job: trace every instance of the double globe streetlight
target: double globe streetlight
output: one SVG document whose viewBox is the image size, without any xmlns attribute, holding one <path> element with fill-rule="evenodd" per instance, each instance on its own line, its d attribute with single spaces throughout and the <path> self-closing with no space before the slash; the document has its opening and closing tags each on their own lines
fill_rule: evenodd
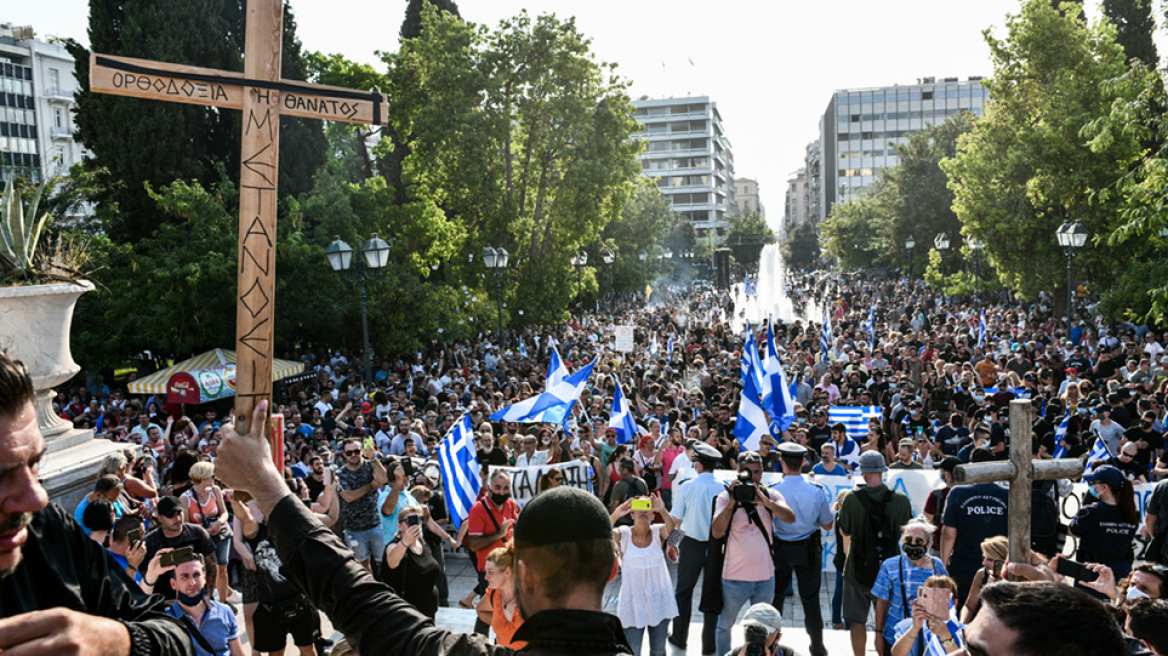
<svg viewBox="0 0 1168 656">
<path fill-rule="evenodd" d="M 486 268 L 494 272 L 496 287 L 496 297 L 498 328 L 498 338 L 501 345 L 503 338 L 503 328 L 501 311 L 502 307 L 501 284 L 500 273 L 507 267 L 509 259 L 509 254 L 507 250 L 501 246 L 497 248 L 487 246 L 484 250 L 482 256 Z"/>
<path fill-rule="evenodd" d="M 1056 235 L 1059 245 L 1063 248 L 1067 258 L 1068 293 L 1067 310 L 1067 326 L 1069 331 L 1071 325 L 1074 293 L 1073 284 L 1073 261 L 1077 250 L 1084 246 L 1089 236 L 1088 230 L 1078 221 L 1073 222 L 1065 221 L 1057 228 Z"/>
<path fill-rule="evenodd" d="M 372 382 L 371 365 L 372 354 L 370 344 L 367 317 L 367 307 L 365 282 L 375 280 L 381 277 L 388 262 L 390 246 L 374 232 L 362 250 L 363 258 L 357 260 L 357 268 L 352 268 L 354 250 L 337 235 L 326 250 L 326 258 L 332 270 L 358 285 L 361 305 L 364 347 L 363 355 L 365 374 L 365 386 Z"/>
</svg>

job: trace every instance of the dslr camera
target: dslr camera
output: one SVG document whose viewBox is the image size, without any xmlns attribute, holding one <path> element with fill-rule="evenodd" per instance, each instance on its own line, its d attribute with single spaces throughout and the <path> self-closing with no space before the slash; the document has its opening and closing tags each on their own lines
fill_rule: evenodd
<svg viewBox="0 0 1168 656">
<path fill-rule="evenodd" d="M 735 482 L 731 486 L 731 496 L 734 501 L 738 503 L 749 503 L 754 502 L 757 498 L 756 490 L 752 474 L 748 471 L 740 471 Z"/>
</svg>

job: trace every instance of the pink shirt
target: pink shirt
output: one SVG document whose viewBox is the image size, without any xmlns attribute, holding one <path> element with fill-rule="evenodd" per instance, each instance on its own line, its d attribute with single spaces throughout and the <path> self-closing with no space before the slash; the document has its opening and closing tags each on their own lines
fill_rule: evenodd
<svg viewBox="0 0 1168 656">
<path fill-rule="evenodd" d="M 759 519 L 766 531 L 765 540 L 756 525 L 750 520 L 746 511 L 740 508 L 735 510 L 731 521 L 722 578 L 729 580 L 753 582 L 765 581 L 774 576 L 774 565 L 767 541 L 773 541 L 772 528 L 773 519 L 769 511 L 760 505 L 755 504 Z M 715 517 L 731 502 L 728 492 L 723 492 L 717 498 L 715 509 Z M 771 500 L 777 502 L 783 498 L 780 494 L 768 488 L 763 488 Z"/>
<path fill-rule="evenodd" d="M 662 471 L 666 474 L 665 479 L 664 489 L 671 489 L 671 483 L 667 475 L 671 470 L 672 463 L 676 459 L 677 455 L 684 451 L 684 447 L 678 447 L 676 448 L 666 448 L 662 450 Z"/>
</svg>

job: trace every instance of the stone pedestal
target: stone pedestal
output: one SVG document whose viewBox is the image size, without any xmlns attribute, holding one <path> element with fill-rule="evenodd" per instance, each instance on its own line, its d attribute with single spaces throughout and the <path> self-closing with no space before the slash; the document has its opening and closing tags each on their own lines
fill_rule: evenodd
<svg viewBox="0 0 1168 656">
<path fill-rule="evenodd" d="M 42 482 L 53 501 L 71 510 L 85 494 L 91 491 L 102 459 L 109 453 L 118 450 L 119 446 L 106 440 L 95 440 L 91 430 L 75 430 L 71 424 L 54 413 L 52 408 L 53 388 L 66 382 L 79 372 L 80 368 L 73 360 L 69 344 L 70 331 L 74 307 L 80 295 L 93 289 L 92 283 L 80 281 L 74 283 L 9 287 L 0 288 L 0 347 L 15 359 L 22 361 L 31 375 L 36 393 L 35 408 L 38 424 L 47 445 L 47 455 L 40 469 Z"/>
</svg>

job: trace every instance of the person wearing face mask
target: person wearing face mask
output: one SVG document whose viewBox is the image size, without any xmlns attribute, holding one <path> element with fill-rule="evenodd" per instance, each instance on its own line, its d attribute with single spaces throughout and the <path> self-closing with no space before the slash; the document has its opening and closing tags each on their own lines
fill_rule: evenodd
<svg viewBox="0 0 1168 656">
<path fill-rule="evenodd" d="M 902 620 L 912 617 L 912 606 L 909 602 L 916 598 L 918 589 L 932 576 L 947 576 L 948 572 L 940 559 L 929 555 L 929 550 L 936 527 L 923 519 L 918 518 L 910 521 L 903 526 L 901 538 L 901 554 L 887 559 L 882 563 L 871 593 L 877 598 L 874 621 L 876 630 L 876 652 L 882 654 L 896 641 L 895 625 Z"/>
<path fill-rule="evenodd" d="M 207 597 L 205 591 L 205 565 L 200 558 L 176 566 L 171 584 L 176 595 L 175 601 L 165 611 L 185 625 L 200 656 L 243 656 L 238 624 L 230 607 Z"/>
<path fill-rule="evenodd" d="M 1154 411 L 1148 410 L 1141 414 L 1139 423 L 1126 431 L 1124 437 L 1126 441 L 1134 443 L 1137 451 L 1134 460 L 1142 466 L 1142 471 L 1146 473 L 1152 460 L 1156 458 L 1163 448 L 1164 444 L 1164 439 L 1162 434 L 1154 429 L 1156 415 Z"/>
<path fill-rule="evenodd" d="M 1139 525 L 1139 514 L 1135 504 L 1133 486 L 1118 469 L 1109 465 L 1103 465 L 1084 475 L 1083 480 L 1088 486 L 1088 493 L 1096 501 L 1081 508 L 1072 521 L 1069 527 L 1070 534 L 1080 539 L 1076 559 L 1080 562 L 1101 563 L 1111 568 L 1117 579 L 1125 577 L 1131 572 L 1133 559 L 1132 542 Z"/>
<path fill-rule="evenodd" d="M 496 548 L 503 547 L 519 514 L 519 506 L 511 497 L 511 485 L 510 476 L 504 471 L 496 470 L 490 477 L 488 494 L 472 506 L 467 519 L 468 527 L 464 545 L 475 554 L 479 585 L 474 592 L 482 594 L 488 589 L 484 574 L 487 555 Z M 475 633 L 487 635 L 490 626 L 480 619 L 476 619 Z"/>
</svg>

